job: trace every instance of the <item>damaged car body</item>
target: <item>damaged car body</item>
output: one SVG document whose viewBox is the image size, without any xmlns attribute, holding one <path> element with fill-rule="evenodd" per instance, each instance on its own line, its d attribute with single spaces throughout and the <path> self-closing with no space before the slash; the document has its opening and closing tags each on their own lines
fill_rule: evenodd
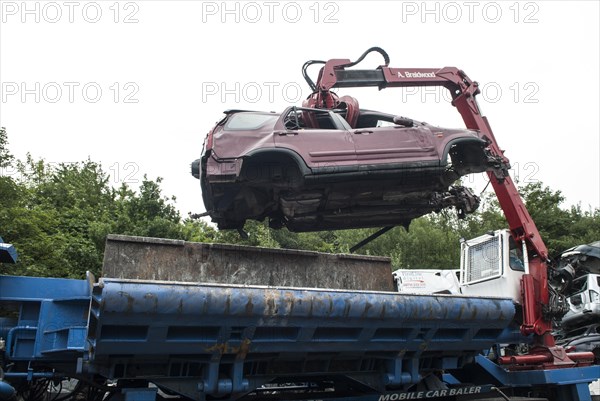
<svg viewBox="0 0 600 401">
<path fill-rule="evenodd" d="M 247 219 L 262 221 L 267 217 L 272 228 L 286 227 L 295 232 L 403 225 L 407 228 L 412 219 L 453 206 L 461 217 L 473 212 L 479 206 L 479 199 L 467 187 L 451 185 L 466 174 L 507 169 L 500 160 L 489 153 L 487 139 L 475 130 L 441 128 L 396 115 L 361 109 L 355 99 L 344 95 L 334 109 L 290 107 L 279 113 L 233 110 L 225 112 L 225 117 L 211 130 L 206 138 L 202 157 L 192 164 L 192 174 L 200 179 L 204 203 L 208 213 L 220 229 L 241 229 Z"/>
</svg>

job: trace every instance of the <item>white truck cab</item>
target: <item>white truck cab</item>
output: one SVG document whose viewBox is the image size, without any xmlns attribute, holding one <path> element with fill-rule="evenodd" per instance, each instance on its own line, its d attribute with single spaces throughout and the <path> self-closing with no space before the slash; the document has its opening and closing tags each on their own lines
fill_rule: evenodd
<svg viewBox="0 0 600 401">
<path fill-rule="evenodd" d="M 470 240 L 461 240 L 460 292 L 466 295 L 508 297 L 512 298 L 515 303 L 521 304 L 520 281 L 526 269 L 527 261 L 523 259 L 523 252 L 514 242 L 508 229 L 494 231 Z"/>
<path fill-rule="evenodd" d="M 522 258 L 523 253 L 515 244 L 508 230 L 498 230 L 473 239 L 461 241 L 461 260 L 460 269 L 400 269 L 393 272 L 399 292 L 417 294 L 459 294 L 477 296 L 511 298 L 516 303 L 521 304 L 520 281 L 525 271 L 526 262 Z"/>
</svg>

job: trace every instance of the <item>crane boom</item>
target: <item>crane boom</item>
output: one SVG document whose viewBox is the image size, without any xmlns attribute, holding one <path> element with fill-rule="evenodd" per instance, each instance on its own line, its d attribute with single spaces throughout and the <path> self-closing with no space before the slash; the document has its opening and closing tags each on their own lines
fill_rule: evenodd
<svg viewBox="0 0 600 401">
<path fill-rule="evenodd" d="M 348 59 L 332 59 L 326 62 L 320 61 L 308 61 L 303 68 L 303 73 L 314 92 L 306 103 L 307 107 L 326 108 L 334 108 L 338 97 L 330 91 L 334 88 L 363 87 L 377 87 L 381 89 L 389 87 L 419 87 L 438 86 L 447 88 L 452 96 L 452 104 L 457 108 L 467 128 L 480 131 L 488 142 L 487 150 L 490 156 L 498 161 L 496 167 L 487 173 L 516 243 L 522 245 L 527 254 L 523 257 L 528 261 L 526 270 L 522 280 L 522 290 L 523 319 L 521 330 L 524 335 L 534 334 L 539 345 L 546 347 L 554 347 L 554 340 L 551 334 L 553 308 L 550 304 L 550 292 L 547 269 L 548 251 L 535 224 L 508 173 L 510 163 L 499 146 L 486 117 L 481 114 L 476 98 L 480 92 L 478 83 L 472 80 L 461 70 L 455 67 L 433 68 L 399 68 L 389 67 L 389 56 L 380 48 L 374 47 L 366 51 L 358 60 L 353 62 Z M 381 53 L 386 63 L 373 70 L 347 69 L 359 63 L 371 52 Z M 316 85 L 306 75 L 306 67 L 316 63 L 324 64 L 319 73 Z"/>
</svg>

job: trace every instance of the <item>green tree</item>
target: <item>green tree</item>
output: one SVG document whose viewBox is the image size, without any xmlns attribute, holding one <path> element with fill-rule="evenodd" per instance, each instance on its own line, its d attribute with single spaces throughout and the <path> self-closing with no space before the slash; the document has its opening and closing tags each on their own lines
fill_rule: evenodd
<svg viewBox="0 0 600 401">
<path fill-rule="evenodd" d="M 0 265 L 0 273 L 18 275 L 48 275 L 47 270 L 57 271 L 58 276 L 65 276 L 61 262 L 60 253 L 55 243 L 51 239 L 51 235 L 59 232 L 53 212 L 28 202 L 31 198 L 29 188 L 17 177 L 21 177 L 24 165 L 20 162 L 18 171 L 13 164 L 13 159 L 6 147 L 6 132 L 3 128 L 1 134 L 0 154 L 2 154 L 2 168 L 10 168 L 11 175 L 0 175 L 0 233 L 6 241 L 13 243 L 19 251 L 19 259 L 17 265 Z"/>
<path fill-rule="evenodd" d="M 11 166 L 14 158 L 10 152 L 8 148 L 8 141 L 6 129 L 4 127 L 0 127 L 0 168 L 5 168 Z"/>
<path fill-rule="evenodd" d="M 206 242 L 211 243 L 220 242 L 219 239 L 220 232 L 203 220 L 195 219 L 189 217 L 182 221 L 182 230 L 183 238 L 188 241 L 197 242 Z"/>
<path fill-rule="evenodd" d="M 11 239 L 18 247 L 21 262 L 16 268 L 16 272 L 21 274 L 63 277 L 82 277 L 87 269 L 97 274 L 103 257 L 89 233 L 90 223 L 107 217 L 114 197 L 111 190 L 107 185 L 107 178 L 98 164 L 90 161 L 70 164 L 61 164 L 53 168 L 42 161 L 34 161 L 28 154 L 27 161 L 18 163 L 19 180 L 18 185 L 19 199 L 7 213 L 3 231 L 10 233 Z"/>
<path fill-rule="evenodd" d="M 579 205 L 566 209 L 560 207 L 565 199 L 560 190 L 553 190 L 539 182 L 528 184 L 520 190 L 529 212 L 549 250 L 549 255 L 556 255 L 568 248 L 580 244 L 600 240 L 600 209 L 595 209 L 584 212 Z"/>
<path fill-rule="evenodd" d="M 17 266 L 6 265 L 0 266 L 0 273 L 7 274 L 82 278 L 88 270 L 100 274 L 106 235 L 110 233 L 182 239 L 208 240 L 218 238 L 217 232 L 207 224 L 181 220 L 179 213 L 173 205 L 175 199 L 162 196 L 160 187 L 161 177 L 151 181 L 145 176 L 137 191 L 124 185 L 117 189 L 110 186 L 109 177 L 102 169 L 101 165 L 90 160 L 82 162 L 50 166 L 42 160 L 34 160 L 29 154 L 24 162 L 15 161 L 15 176 L 0 176 L 0 227 L 2 236 L 17 247 L 20 257 Z M 6 147 L 6 134 L 3 129 L 0 136 L 0 151 L 3 166 L 10 166 L 13 161 Z"/>
<path fill-rule="evenodd" d="M 121 234 L 179 239 L 184 239 L 184 232 L 179 213 L 172 203 L 176 199 L 164 197 L 159 186 L 163 179 L 159 177 L 153 181 L 144 176 L 137 193 L 124 183 L 117 191 L 114 214 L 111 218 L 112 225 L 110 226 L 111 232 Z"/>
</svg>

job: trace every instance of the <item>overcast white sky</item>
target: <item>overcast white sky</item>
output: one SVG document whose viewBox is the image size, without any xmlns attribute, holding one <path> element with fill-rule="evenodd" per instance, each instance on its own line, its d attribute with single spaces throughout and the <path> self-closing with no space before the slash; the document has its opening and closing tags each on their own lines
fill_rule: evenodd
<svg viewBox="0 0 600 401">
<path fill-rule="evenodd" d="M 8 131 L 11 151 L 21 159 L 28 152 L 51 163 L 82 161 L 88 158 L 100 162 L 116 184 L 124 181 L 135 187 L 145 174 L 152 178 L 162 176 L 165 195 L 175 195 L 181 213 L 204 211 L 198 180 L 189 175 L 190 162 L 200 156 L 204 135 L 227 108 L 237 108 L 280 111 L 288 105 L 297 104 L 310 93 L 301 76 L 300 67 L 308 59 L 357 58 L 367 47 L 380 46 L 390 54 L 392 67 L 429 67 L 458 66 L 485 89 L 479 102 L 520 181 L 538 180 L 564 193 L 568 204 L 580 203 L 585 209 L 600 207 L 599 1 L 459 1 L 455 2 L 285 1 L 230 2 L 212 1 L 1 1 L 0 37 L 0 122 Z M 338 91 L 357 97 L 362 107 L 404 115 L 442 126 L 463 126 L 459 116 L 441 92 L 363 89 Z M 380 64 L 380 59 L 372 55 L 363 66 L 370 68 Z M 480 179 L 472 181 L 481 191 Z"/>
</svg>

